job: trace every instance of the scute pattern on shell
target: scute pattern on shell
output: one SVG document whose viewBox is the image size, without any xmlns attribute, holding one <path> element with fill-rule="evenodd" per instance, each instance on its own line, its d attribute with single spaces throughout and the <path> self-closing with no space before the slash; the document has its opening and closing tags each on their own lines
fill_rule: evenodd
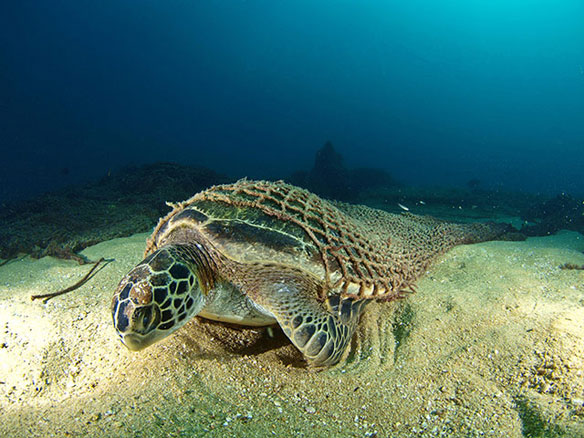
<svg viewBox="0 0 584 438">
<path fill-rule="evenodd" d="M 325 289 L 328 295 L 339 294 L 344 297 L 381 299 L 390 300 L 400 296 L 407 288 L 412 289 L 414 281 L 425 271 L 434 258 L 457 244 L 478 242 L 495 238 L 506 229 L 506 225 L 489 223 L 457 224 L 446 222 L 430 217 L 423 217 L 410 214 L 393 214 L 363 206 L 327 201 L 308 191 L 279 181 L 275 182 L 241 180 L 236 183 L 212 187 L 177 205 L 173 211 L 159 222 L 150 241 L 147 251 L 151 250 L 157 233 L 171 217 L 194 202 L 206 201 L 222 203 L 244 209 L 257 209 L 282 221 L 289 221 L 302 228 L 318 249 L 325 271 Z"/>
</svg>

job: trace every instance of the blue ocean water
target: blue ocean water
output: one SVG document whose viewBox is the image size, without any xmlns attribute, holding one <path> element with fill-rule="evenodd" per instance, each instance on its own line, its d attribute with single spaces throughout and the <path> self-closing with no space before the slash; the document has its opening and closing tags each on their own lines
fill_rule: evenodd
<svg viewBox="0 0 584 438">
<path fill-rule="evenodd" d="M 330 139 L 351 167 L 364 166 L 383 168 L 405 184 L 463 185 L 470 179 L 479 179 L 485 187 L 532 192 L 584 194 L 584 2 L 577 0 L 553 0 L 367 1 L 126 1 L 40 1 L 4 2 L 0 8 L 0 148 L 0 200 L 17 199 L 66 185 L 93 180 L 125 165 L 166 161 L 205 166 L 233 176 L 278 178 L 311 166 L 315 151 Z"/>
</svg>

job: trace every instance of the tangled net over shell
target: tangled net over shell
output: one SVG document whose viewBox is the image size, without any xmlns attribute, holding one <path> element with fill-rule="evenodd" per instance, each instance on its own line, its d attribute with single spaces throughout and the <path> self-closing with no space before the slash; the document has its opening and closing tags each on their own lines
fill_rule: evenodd
<svg viewBox="0 0 584 438">
<path fill-rule="evenodd" d="M 412 289 L 414 281 L 422 274 L 436 257 L 457 244 L 472 243 L 493 239 L 507 230 L 508 225 L 489 223 L 455 224 L 429 217 L 416 216 L 408 213 L 394 214 L 363 206 L 327 201 L 308 191 L 279 181 L 275 182 L 241 180 L 236 183 L 211 187 L 177 206 L 175 212 L 199 201 L 219 202 L 243 209 L 258 209 L 270 216 L 293 223 L 303 230 L 318 250 L 324 268 L 326 288 L 329 294 L 338 293 L 346 297 L 392 300 L 408 289 Z M 171 214 L 160 221 L 159 227 L 166 221 Z"/>
</svg>

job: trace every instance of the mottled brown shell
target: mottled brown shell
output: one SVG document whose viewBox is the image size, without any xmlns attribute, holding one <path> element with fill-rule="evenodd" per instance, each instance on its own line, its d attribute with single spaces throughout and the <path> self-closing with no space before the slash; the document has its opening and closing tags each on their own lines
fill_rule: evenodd
<svg viewBox="0 0 584 438">
<path fill-rule="evenodd" d="M 187 234 L 185 230 L 194 229 L 219 251 L 235 261 L 245 263 L 260 262 L 279 263 L 309 271 L 322 280 L 329 294 L 339 294 L 344 297 L 382 299 L 392 299 L 413 286 L 413 282 L 422 274 L 435 257 L 455 245 L 491 239 L 502 232 L 502 227 L 495 224 L 452 224 L 429 217 L 420 217 L 409 214 L 397 215 L 366 207 L 326 201 L 307 191 L 280 181 L 274 182 L 241 180 L 236 183 L 212 187 L 173 207 L 173 211 L 160 220 L 147 245 L 146 254 Z"/>
</svg>

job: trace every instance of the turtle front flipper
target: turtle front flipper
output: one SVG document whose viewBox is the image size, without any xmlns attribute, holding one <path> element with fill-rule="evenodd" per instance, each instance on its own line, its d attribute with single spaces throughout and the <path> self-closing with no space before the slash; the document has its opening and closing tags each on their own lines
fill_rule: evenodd
<svg viewBox="0 0 584 438">
<path fill-rule="evenodd" d="M 296 309 L 284 310 L 281 317 L 276 317 L 284 332 L 298 349 L 305 355 L 310 365 L 321 367 L 334 365 L 340 361 L 351 340 L 366 302 L 362 300 L 345 299 L 341 300 L 337 297 L 331 297 L 324 303 L 329 309 L 322 305 L 310 309 L 301 305 Z"/>
<path fill-rule="evenodd" d="M 317 300 L 318 292 L 315 288 L 323 287 L 318 282 L 312 279 L 307 275 L 299 275 L 298 270 L 289 276 L 280 271 L 276 282 L 272 275 L 264 275 L 265 282 L 258 288 L 247 292 L 252 300 L 274 316 L 284 332 L 292 342 L 305 356 L 311 366 L 322 367 L 334 365 L 340 361 L 351 340 L 359 321 L 360 316 L 366 304 L 365 300 L 341 299 L 337 296 L 328 297 L 323 303 Z"/>
</svg>

